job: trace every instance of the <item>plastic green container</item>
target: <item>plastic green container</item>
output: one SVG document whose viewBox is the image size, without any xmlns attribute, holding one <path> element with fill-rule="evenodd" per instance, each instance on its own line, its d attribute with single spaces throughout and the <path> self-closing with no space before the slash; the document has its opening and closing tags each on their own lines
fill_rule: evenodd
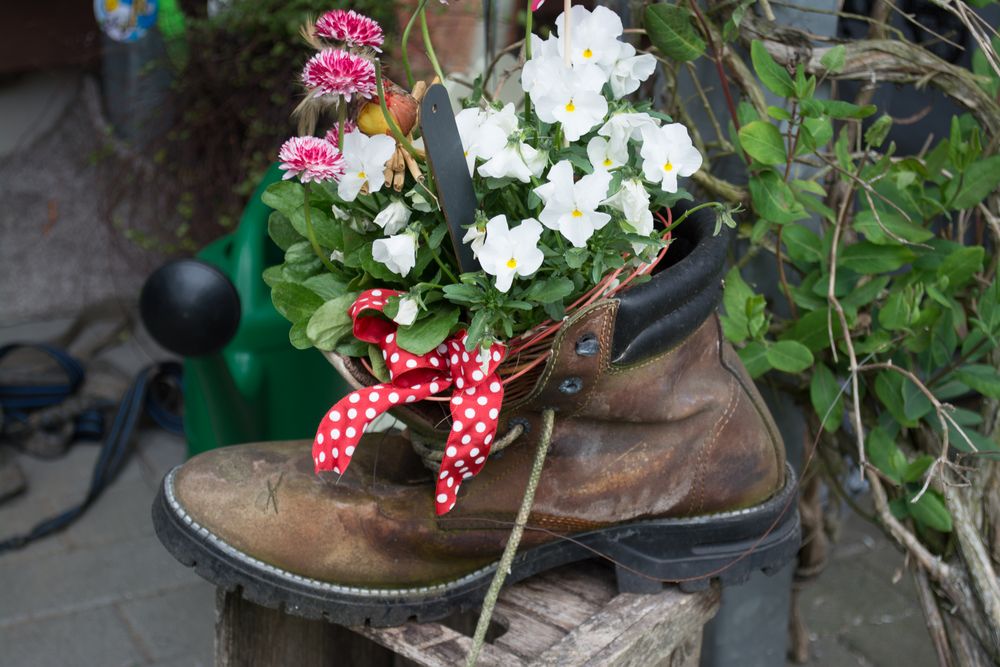
<svg viewBox="0 0 1000 667">
<path fill-rule="evenodd" d="M 269 288 L 262 280 L 263 269 L 282 261 L 282 252 L 268 237 L 267 224 L 271 209 L 261 202 L 261 195 L 267 186 L 280 179 L 280 172 L 274 164 L 255 191 L 243 213 L 237 230 L 205 247 L 198 255 L 200 259 L 219 268 L 233 283 L 240 297 L 242 313 L 237 333 L 221 354 L 185 360 L 185 429 L 191 455 L 218 447 L 246 442 L 290 439 L 311 438 L 317 425 L 331 405 L 349 391 L 348 386 L 317 350 L 296 350 L 288 340 L 289 323 L 273 307 Z"/>
</svg>

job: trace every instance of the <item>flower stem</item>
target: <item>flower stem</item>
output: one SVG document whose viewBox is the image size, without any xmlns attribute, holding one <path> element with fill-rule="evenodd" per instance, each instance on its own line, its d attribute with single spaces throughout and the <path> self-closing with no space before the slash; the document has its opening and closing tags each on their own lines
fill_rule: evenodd
<svg viewBox="0 0 1000 667">
<path fill-rule="evenodd" d="M 340 152 L 343 152 L 344 130 L 347 112 L 347 103 L 343 96 L 341 96 L 340 103 L 338 107 L 338 132 L 337 130 L 338 143 L 337 147 Z"/>
<path fill-rule="evenodd" d="M 420 159 L 413 145 L 403 134 L 388 110 L 385 97 L 383 79 L 381 72 L 381 62 L 375 61 L 375 67 L 377 94 L 384 119 L 389 129 L 393 136 L 415 159 Z"/>
<path fill-rule="evenodd" d="M 531 60 L 532 55 L 531 44 L 531 40 L 533 28 L 533 12 L 529 3 L 527 9 L 525 39 L 525 61 Z M 526 126 L 530 124 L 531 108 L 531 102 L 529 94 L 525 92 L 524 101 L 524 117 Z"/>
<path fill-rule="evenodd" d="M 427 0 L 421 0 L 421 1 L 409 20 L 402 34 L 401 43 L 401 58 L 407 79 L 408 86 L 411 90 L 415 82 L 412 73 L 409 61 L 408 52 L 408 45 L 411 31 L 421 11 L 425 7 Z"/>
<path fill-rule="evenodd" d="M 685 219 L 690 215 L 699 210 L 710 207 L 714 208 L 722 206 L 717 202 L 707 202 L 688 209 L 668 226 L 665 231 L 669 231 L 675 228 Z"/>
<path fill-rule="evenodd" d="M 310 184 L 306 182 L 303 186 L 304 206 L 303 211 L 308 237 L 314 252 L 328 270 L 332 272 L 336 272 L 336 268 L 328 257 L 324 252 L 318 243 L 313 225 L 312 226 L 309 198 Z"/>
<path fill-rule="evenodd" d="M 448 267 L 442 260 L 438 252 L 434 249 L 429 247 L 430 245 L 429 234 L 424 230 L 422 234 L 435 261 L 447 277 L 455 284 L 459 283 L 459 281 Z"/>
<path fill-rule="evenodd" d="M 431 63 L 433 69 L 440 82 L 444 84 L 445 78 L 439 63 L 430 37 L 426 15 L 426 2 L 421 4 L 419 12 L 421 23 L 421 30 L 427 56 Z"/>
</svg>

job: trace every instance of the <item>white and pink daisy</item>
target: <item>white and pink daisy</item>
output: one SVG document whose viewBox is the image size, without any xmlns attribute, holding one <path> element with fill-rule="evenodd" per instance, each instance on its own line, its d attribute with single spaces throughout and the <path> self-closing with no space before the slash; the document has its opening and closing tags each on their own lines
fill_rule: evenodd
<svg viewBox="0 0 1000 667">
<path fill-rule="evenodd" d="M 338 125 L 335 123 L 327 132 L 325 136 L 325 140 L 330 143 L 339 148 L 338 131 Z M 356 122 L 350 119 L 346 119 L 344 125 L 344 134 L 346 135 L 357 130 Z"/>
<path fill-rule="evenodd" d="M 302 81 L 316 96 L 329 95 L 341 96 L 348 102 L 354 94 L 369 98 L 376 96 L 375 66 L 370 60 L 343 50 L 333 49 L 325 49 L 312 57 L 306 64 L 302 73 Z"/>
<path fill-rule="evenodd" d="M 332 143 L 316 137 L 306 136 L 304 137 L 292 137 L 283 144 L 279 151 L 280 168 L 285 171 L 283 179 L 290 179 L 297 176 L 304 183 L 337 180 L 345 173 L 344 158 Z"/>
<path fill-rule="evenodd" d="M 353 10 L 345 10 L 339 9 L 326 12 L 316 22 L 316 33 L 322 37 L 342 41 L 351 46 L 367 46 L 379 52 L 384 40 L 383 30 L 378 22 Z"/>
</svg>

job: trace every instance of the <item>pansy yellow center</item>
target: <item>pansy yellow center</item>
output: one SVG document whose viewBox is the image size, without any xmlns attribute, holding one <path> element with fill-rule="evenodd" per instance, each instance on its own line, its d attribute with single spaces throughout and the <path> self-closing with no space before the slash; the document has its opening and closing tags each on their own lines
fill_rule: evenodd
<svg viewBox="0 0 1000 667">
<path fill-rule="evenodd" d="M 663 165 L 663 168 L 665 172 L 669 172 L 673 170 L 673 166 L 671 162 L 669 161 Z"/>
<path fill-rule="evenodd" d="M 566 111 L 571 113 L 575 111 L 575 106 L 573 101 L 572 99 L 566 104 L 565 109 Z"/>
<path fill-rule="evenodd" d="M 583 213 L 578 209 L 574 209 L 571 214 L 573 218 L 578 218 L 583 216 Z"/>
<path fill-rule="evenodd" d="M 588 48 L 583 51 L 583 56 L 588 59 L 592 57 L 593 53 L 591 49 L 589 48 Z"/>
<path fill-rule="evenodd" d="M 506 263 L 507 267 L 511 269 L 513 269 L 517 267 L 517 263 L 516 259 L 512 257 Z"/>
<path fill-rule="evenodd" d="M 603 166 L 608 167 L 612 166 L 613 162 L 610 158 L 606 158 L 603 162 Z"/>
<path fill-rule="evenodd" d="M 363 171 L 359 171 L 357 175 L 359 179 L 366 179 L 367 177 L 366 173 Z"/>
</svg>

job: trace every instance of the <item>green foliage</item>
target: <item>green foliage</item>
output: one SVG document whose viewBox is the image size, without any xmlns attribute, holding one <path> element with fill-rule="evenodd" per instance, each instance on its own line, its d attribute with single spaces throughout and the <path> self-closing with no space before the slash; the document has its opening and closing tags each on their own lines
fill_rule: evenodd
<svg viewBox="0 0 1000 667">
<path fill-rule="evenodd" d="M 645 27 L 650 39 L 656 48 L 669 57 L 680 62 L 693 60 L 704 53 L 706 46 L 705 42 L 693 26 L 691 12 L 684 6 L 659 3 L 646 6 L 645 14 Z"/>
<path fill-rule="evenodd" d="M 971 117 L 955 118 L 950 133 L 919 156 L 898 157 L 890 136 L 893 120 L 885 114 L 870 123 L 852 147 L 846 126 L 876 114 L 875 107 L 815 98 L 816 79 L 799 68 L 794 74 L 776 62 L 760 42 L 750 44 L 753 68 L 763 87 L 786 100 L 785 105 L 768 107 L 765 117 L 742 105 L 737 141 L 749 161 L 749 191 L 755 225 L 742 228 L 750 243 L 780 253 L 792 315 L 784 317 L 733 268 L 724 281 L 722 327 L 752 376 L 795 377 L 784 384 L 812 405 L 815 426 L 848 443 L 854 436 L 842 426 L 853 398 L 848 338 L 862 367 L 858 384 L 868 461 L 891 483 L 895 516 L 914 521 L 922 532 L 950 533 L 953 523 L 942 496 L 926 483 L 938 452 L 924 451 L 914 435 L 920 430 L 933 440 L 942 438 L 942 418 L 952 450 L 997 457 L 1000 446 L 981 432 L 982 417 L 973 408 L 985 398 L 1000 399 L 1000 373 L 990 359 L 1000 342 L 1000 290 L 991 253 L 972 233 L 956 239 L 958 220 L 977 219 L 978 210 L 1000 186 L 1000 155 L 987 153 L 980 129 Z M 820 64 L 832 73 L 845 67 L 843 46 L 825 52 Z M 810 179 L 793 165 L 801 156 L 827 166 Z M 851 194 L 846 207 L 831 208 L 829 196 L 838 188 Z M 934 402 L 958 401 L 964 407 L 937 409 Z M 842 308 L 847 330 L 843 328 L 837 308 Z"/>
</svg>

